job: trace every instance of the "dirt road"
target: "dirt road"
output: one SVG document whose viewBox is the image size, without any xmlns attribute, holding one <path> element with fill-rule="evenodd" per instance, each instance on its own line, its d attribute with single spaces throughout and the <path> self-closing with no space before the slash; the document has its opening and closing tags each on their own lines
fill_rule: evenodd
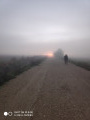
<svg viewBox="0 0 90 120">
<path fill-rule="evenodd" d="M 56 59 L 48 59 L 40 65 L 33 68 L 23 73 L 15 78 L 16 79 L 11 80 L 0 88 L 0 120 L 90 120 L 90 72 L 83 69 L 72 64 L 65 65 L 64 63 Z M 33 112 L 33 116 L 25 116 L 15 116 L 15 112 L 20 112 L 20 115 L 22 111 L 27 112 Z M 9 115 L 5 116 L 4 117 L 4 112 L 8 112 L 7 114 Z"/>
</svg>

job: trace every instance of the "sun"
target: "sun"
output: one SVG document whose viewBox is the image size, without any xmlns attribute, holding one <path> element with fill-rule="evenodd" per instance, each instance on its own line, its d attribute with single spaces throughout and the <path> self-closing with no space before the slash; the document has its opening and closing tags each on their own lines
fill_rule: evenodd
<svg viewBox="0 0 90 120">
<path fill-rule="evenodd" d="M 53 57 L 53 55 L 54 57 L 53 52 L 49 52 L 45 54 L 47 57 Z"/>
</svg>

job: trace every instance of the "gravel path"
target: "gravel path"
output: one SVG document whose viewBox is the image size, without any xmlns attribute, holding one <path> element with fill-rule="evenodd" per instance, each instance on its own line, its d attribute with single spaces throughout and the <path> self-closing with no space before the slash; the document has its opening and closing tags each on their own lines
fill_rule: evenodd
<svg viewBox="0 0 90 120">
<path fill-rule="evenodd" d="M 83 69 L 72 64 L 65 65 L 62 61 L 60 61 L 57 59 L 49 59 L 44 62 L 38 66 L 34 67 L 18 76 L 14 79 L 5 84 L 1 87 L 0 88 L 0 120 L 90 120 L 90 72 Z M 33 116 L 21 116 L 23 117 L 15 116 L 15 111 L 21 112 L 22 111 L 33 111 Z M 2 115 L 5 112 L 12 112 L 12 117 L 11 115 L 10 117 L 11 113 L 7 116 Z"/>
</svg>

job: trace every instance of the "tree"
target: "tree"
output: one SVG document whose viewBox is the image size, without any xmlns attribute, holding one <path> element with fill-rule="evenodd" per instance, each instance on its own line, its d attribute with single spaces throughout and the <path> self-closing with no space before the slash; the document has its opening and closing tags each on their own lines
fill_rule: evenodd
<svg viewBox="0 0 90 120">
<path fill-rule="evenodd" d="M 60 59 L 62 59 L 64 55 L 64 53 L 62 49 L 58 49 L 54 54 L 54 56 Z"/>
</svg>

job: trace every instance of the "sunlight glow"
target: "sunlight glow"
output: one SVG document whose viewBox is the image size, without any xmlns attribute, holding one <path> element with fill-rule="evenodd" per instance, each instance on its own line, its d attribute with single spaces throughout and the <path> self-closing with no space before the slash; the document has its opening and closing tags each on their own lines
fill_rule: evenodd
<svg viewBox="0 0 90 120">
<path fill-rule="evenodd" d="M 53 52 L 49 52 L 45 54 L 47 57 L 53 57 L 54 56 Z"/>
</svg>

